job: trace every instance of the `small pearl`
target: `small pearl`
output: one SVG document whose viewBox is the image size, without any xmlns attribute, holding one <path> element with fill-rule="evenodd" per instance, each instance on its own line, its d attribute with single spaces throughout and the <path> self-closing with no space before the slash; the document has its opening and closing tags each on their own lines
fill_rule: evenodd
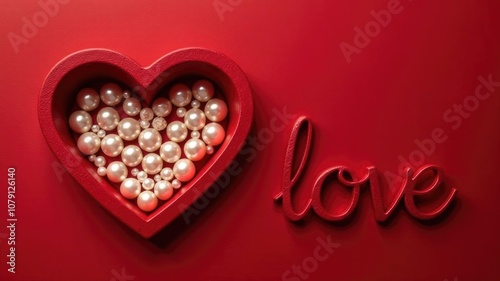
<svg viewBox="0 0 500 281">
<path fill-rule="evenodd" d="M 223 142 L 223 141 L 225 137 L 225 133 L 224 129 L 220 124 L 216 123 L 213 122 L 206 125 L 203 130 L 202 134 L 202 138 L 205 143 L 209 145 L 215 146 L 218 145 Z"/>
<path fill-rule="evenodd" d="M 137 138 L 139 135 L 141 131 L 141 127 L 138 121 L 132 118 L 123 118 L 119 123 L 117 127 L 117 131 L 120 137 L 125 140 L 127 141 L 131 141 Z"/>
<path fill-rule="evenodd" d="M 100 101 L 99 94 L 94 89 L 88 88 L 84 88 L 78 92 L 76 100 L 79 107 L 84 110 L 87 111 L 91 111 L 95 109 L 99 106 Z"/>
<path fill-rule="evenodd" d="M 163 163 L 162 159 L 158 154 L 154 153 L 150 153 L 150 154 L 145 155 L 142 161 L 142 167 L 144 171 L 148 174 L 153 175 L 159 173 L 163 167 Z"/>
<path fill-rule="evenodd" d="M 184 148 L 184 153 L 188 159 L 189 159 L 193 161 L 198 161 L 202 159 L 205 155 L 206 153 L 206 148 L 205 144 L 202 140 L 198 139 L 190 139 L 185 143 Z"/>
<path fill-rule="evenodd" d="M 198 130 L 202 129 L 205 125 L 206 124 L 206 120 L 205 115 L 202 110 L 194 108 L 187 111 L 187 112 L 184 118 L 184 122 L 187 128 L 191 130 Z"/>
<path fill-rule="evenodd" d="M 148 176 L 146 172 L 142 171 L 140 171 L 139 173 L 138 171 L 137 178 L 141 183 L 148 177 Z"/>
<path fill-rule="evenodd" d="M 219 122 L 225 119 L 227 115 L 228 111 L 227 105 L 226 104 L 223 100 L 219 99 L 210 99 L 205 106 L 205 114 L 208 119 L 215 122 Z"/>
<path fill-rule="evenodd" d="M 119 155 L 122 151 L 124 147 L 123 141 L 122 140 L 118 135 L 114 134 L 109 134 L 104 137 L 101 142 L 101 148 L 102 152 L 108 156 L 113 157 Z"/>
<path fill-rule="evenodd" d="M 120 118 L 118 112 L 113 108 L 109 107 L 105 107 L 100 110 L 97 115 L 96 119 L 99 126 L 101 128 L 108 131 L 111 130 L 115 129 L 118 124 L 119 124 Z"/>
<path fill-rule="evenodd" d="M 193 85 L 192 90 L 194 98 L 202 102 L 206 102 L 212 98 L 214 94 L 214 87 L 212 83 L 209 81 L 204 79 L 198 81 Z"/>
<path fill-rule="evenodd" d="M 88 159 L 90 162 L 94 162 L 96 158 L 96 155 L 90 155 L 88 158 Z"/>
<path fill-rule="evenodd" d="M 171 141 L 166 141 L 168 142 L 163 143 L 160 148 L 160 155 L 163 160 L 168 163 L 175 163 L 181 156 L 182 151 L 181 150 L 180 146 L 176 143 Z"/>
<path fill-rule="evenodd" d="M 160 173 L 161 178 L 168 181 L 172 180 L 174 176 L 173 174 L 173 170 L 172 169 L 167 167 L 168 168 L 163 168 Z"/>
<path fill-rule="evenodd" d="M 136 98 L 131 97 L 126 99 L 123 104 L 123 110 L 127 115 L 131 116 L 135 116 L 139 114 L 141 110 L 141 105 L 140 101 Z"/>
<path fill-rule="evenodd" d="M 161 176 L 158 174 L 157 173 L 154 177 L 154 180 L 157 182 L 161 180 L 162 180 Z"/>
<path fill-rule="evenodd" d="M 136 177 L 139 172 L 140 171 L 136 168 L 133 168 L 131 171 L 131 175 L 135 177 Z"/>
<path fill-rule="evenodd" d="M 150 124 L 150 122 L 146 120 L 141 120 L 140 123 L 141 128 L 145 129 L 149 128 Z"/>
<path fill-rule="evenodd" d="M 169 92 L 169 97 L 172 103 L 178 107 L 182 107 L 188 105 L 191 101 L 192 97 L 192 93 L 191 91 L 186 85 L 182 84 L 177 84 L 173 85 Z"/>
<path fill-rule="evenodd" d="M 80 136 L 77 142 L 77 146 L 80 152 L 86 155 L 90 155 L 94 154 L 99 151 L 100 146 L 101 142 L 100 138 L 94 133 L 90 132 L 86 132 Z"/>
<path fill-rule="evenodd" d="M 185 140 L 187 136 L 188 132 L 188 130 L 185 124 L 179 121 L 172 121 L 167 127 L 167 135 L 170 140 L 176 142 L 181 142 Z"/>
<path fill-rule="evenodd" d="M 154 192 L 157 197 L 161 200 L 168 200 L 173 194 L 173 188 L 171 183 L 167 181 L 161 180 L 156 183 L 154 187 Z"/>
<path fill-rule="evenodd" d="M 132 178 L 127 178 L 121 183 L 120 188 L 120 192 L 122 196 L 128 199 L 133 199 L 137 197 L 140 194 L 141 190 L 141 186 L 140 182 L 136 179 Z"/>
<path fill-rule="evenodd" d="M 199 131 L 195 130 L 191 132 L 191 138 L 198 139 L 196 138 L 200 138 L 200 134 Z"/>
<path fill-rule="evenodd" d="M 153 128 L 159 131 L 160 131 L 166 128 L 167 126 L 167 121 L 162 117 L 155 117 L 152 122 L 152 124 Z"/>
<path fill-rule="evenodd" d="M 152 109 L 150 108 L 145 108 L 140 111 L 140 119 L 142 120 L 151 121 L 154 117 L 154 113 Z"/>
<path fill-rule="evenodd" d="M 97 125 L 92 125 L 91 130 L 92 132 L 97 133 L 100 129 L 101 128 Z"/>
<path fill-rule="evenodd" d="M 201 105 L 199 101 L 197 100 L 193 100 L 191 103 L 191 107 L 194 108 L 199 108 Z"/>
<path fill-rule="evenodd" d="M 100 97 L 103 103 L 104 103 L 110 106 L 114 106 L 120 103 L 123 95 L 123 91 L 122 91 L 121 87 L 114 83 L 108 83 L 104 85 L 103 85 L 100 91 Z"/>
<path fill-rule="evenodd" d="M 177 116 L 181 118 L 183 118 L 185 116 L 186 110 L 185 108 L 181 107 L 182 108 L 178 108 L 176 112 Z"/>
<path fill-rule="evenodd" d="M 92 123 L 92 119 L 91 115 L 87 112 L 83 110 L 79 110 L 72 113 L 69 118 L 69 125 L 72 130 L 77 133 L 83 133 L 87 132 L 91 129 Z"/>
<path fill-rule="evenodd" d="M 155 100 L 152 105 L 152 109 L 155 115 L 159 117 L 164 117 L 170 114 L 170 113 L 172 109 L 172 105 L 168 99 L 162 97 Z"/>
<path fill-rule="evenodd" d="M 94 164 L 98 167 L 102 167 L 106 165 L 106 160 L 103 156 L 99 156 L 95 158 Z"/>
<path fill-rule="evenodd" d="M 107 172 L 107 171 L 106 167 L 98 167 L 97 171 L 98 175 L 102 176 L 102 177 L 106 176 Z"/>
<path fill-rule="evenodd" d="M 125 98 L 126 99 L 131 97 L 131 93 L 127 90 L 123 92 L 123 98 Z"/>
<path fill-rule="evenodd" d="M 207 145 L 206 148 L 206 153 L 209 154 L 209 155 L 214 153 L 214 149 L 212 145 Z"/>
<path fill-rule="evenodd" d="M 161 146 L 162 142 L 162 138 L 159 132 L 154 129 L 149 128 L 144 130 L 140 133 L 138 140 L 139 146 L 144 150 L 148 152 L 152 152 L 157 150 Z"/>
<path fill-rule="evenodd" d="M 137 204 L 140 209 L 146 212 L 152 211 L 153 210 L 157 207 L 158 201 L 157 197 L 156 196 L 153 192 L 149 191 L 144 191 L 139 194 L 139 195 L 137 199 Z"/>
<path fill-rule="evenodd" d="M 107 172 L 106 174 L 109 180 L 116 183 L 121 182 L 126 178 L 128 174 L 128 170 L 126 166 L 120 161 L 114 161 L 109 164 L 107 168 Z"/>
<path fill-rule="evenodd" d="M 172 187 L 175 189 L 179 189 L 181 186 L 181 182 L 179 180 L 175 179 L 172 181 Z"/>
<path fill-rule="evenodd" d="M 182 182 L 186 182 L 190 180 L 195 176 L 196 170 L 195 166 L 191 160 L 187 159 L 184 158 L 177 161 L 174 165 L 173 169 L 174 175 L 178 180 Z"/>
<path fill-rule="evenodd" d="M 101 129 L 101 131 L 100 129 L 97 133 L 98 137 L 103 138 L 106 136 L 106 131 Z"/>
<path fill-rule="evenodd" d="M 145 190 L 150 190 L 154 188 L 155 183 L 153 179 L 149 178 L 148 178 L 143 181 L 142 186 Z"/>
<path fill-rule="evenodd" d="M 128 145 L 122 150 L 121 157 L 124 164 L 130 167 L 134 167 L 138 165 L 142 162 L 143 156 L 142 151 L 138 146 L 134 145 Z M 137 176 L 135 175 L 132 173 L 133 176 Z"/>
</svg>

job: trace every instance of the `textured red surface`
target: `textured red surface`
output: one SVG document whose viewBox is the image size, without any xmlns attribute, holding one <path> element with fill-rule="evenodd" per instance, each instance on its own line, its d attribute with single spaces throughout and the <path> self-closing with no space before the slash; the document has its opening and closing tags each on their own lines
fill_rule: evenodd
<svg viewBox="0 0 500 281">
<path fill-rule="evenodd" d="M 499 187 L 498 174 L 500 167 L 500 87 L 486 87 L 479 77 L 500 81 L 500 18 L 496 15 L 500 8 L 498 1 L 401 1 L 402 11 L 391 16 L 391 21 L 347 62 L 339 46 L 343 42 L 353 45 L 357 27 L 364 29 L 374 18 L 370 12 L 387 9 L 389 1 L 222 1 L 236 5 L 219 16 L 211 1 L 69 1 L 24 43 L 19 43 L 17 54 L 6 36 L 11 32 L 21 35 L 25 17 L 29 22 L 42 7 L 35 1 L 4 1 L 0 19 L 0 52 L 2 56 L 1 157 L 0 177 L 6 182 L 8 167 L 15 166 L 17 181 L 16 274 L 7 273 L 7 190 L 0 192 L 0 280 L 123 280 L 123 273 L 134 280 L 282 280 L 364 280 L 498 280 L 500 253 Z M 65 56 L 86 48 L 104 48 L 114 50 L 136 60 L 140 66 L 148 66 L 167 53 L 186 47 L 201 47 L 220 52 L 234 60 L 245 73 L 252 89 L 255 111 L 250 138 L 236 162 L 232 175 L 220 179 L 228 184 L 215 198 L 197 202 L 199 214 L 190 216 L 188 224 L 181 216 L 149 240 L 143 238 L 104 209 L 61 166 L 44 140 L 37 118 L 37 98 L 47 73 Z M 411 218 L 400 204 L 387 224 L 375 222 L 369 193 L 363 191 L 351 220 L 343 224 L 328 223 L 313 215 L 298 223 L 291 223 L 272 199 L 280 191 L 287 143 L 294 118 L 308 116 L 313 123 L 314 137 L 308 166 L 302 179 L 300 192 L 307 196 L 320 172 L 335 165 L 345 165 L 357 170 L 372 165 L 382 174 L 398 174 L 398 166 L 410 156 L 418 160 L 419 143 L 432 138 L 434 144 L 419 165 L 434 164 L 443 168 L 446 184 L 459 190 L 451 211 L 437 222 L 422 223 Z M 473 108 L 472 97 L 478 87 L 481 96 L 490 95 Z M 349 194 L 338 188 L 327 193 L 344 198 Z M 383 187 L 389 199 L 394 191 L 389 186 Z M 314 265 L 314 258 L 318 267 L 308 272 L 302 267 Z M 329 240 L 334 243 L 329 249 L 321 248 Z M 299 266 L 303 276 L 293 273 Z"/>
</svg>

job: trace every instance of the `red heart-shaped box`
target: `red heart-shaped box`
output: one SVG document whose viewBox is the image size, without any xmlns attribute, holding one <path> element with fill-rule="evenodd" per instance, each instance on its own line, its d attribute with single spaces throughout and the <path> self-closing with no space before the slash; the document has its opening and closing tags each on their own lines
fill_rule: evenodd
<svg viewBox="0 0 500 281">
<path fill-rule="evenodd" d="M 43 135 L 54 154 L 75 179 L 103 206 L 124 223 L 144 237 L 149 238 L 163 228 L 180 214 L 206 191 L 231 162 L 242 146 L 251 127 L 253 111 L 253 105 L 250 86 L 242 70 L 230 59 L 223 54 L 200 48 L 186 48 L 171 53 L 163 57 L 145 69 L 129 58 L 119 53 L 102 49 L 90 49 L 77 52 L 63 59 L 51 70 L 42 87 L 38 104 L 38 116 Z M 173 81 L 187 77 L 205 77 L 212 81 L 219 87 L 228 105 L 229 111 L 226 138 L 217 151 L 198 172 L 195 178 L 188 183 L 169 200 L 149 214 L 143 212 L 125 198 L 104 178 L 97 175 L 95 166 L 84 157 L 78 150 L 68 124 L 68 120 L 78 90 L 91 81 L 119 81 L 143 98 L 146 104 L 150 103 L 160 89 Z"/>
</svg>

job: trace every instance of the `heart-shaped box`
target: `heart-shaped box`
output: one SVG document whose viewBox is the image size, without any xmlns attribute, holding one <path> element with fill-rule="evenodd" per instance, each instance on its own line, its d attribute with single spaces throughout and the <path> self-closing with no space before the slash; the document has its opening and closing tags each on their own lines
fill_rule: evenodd
<svg viewBox="0 0 500 281">
<path fill-rule="evenodd" d="M 253 105 L 250 86 L 243 72 L 233 61 L 223 54 L 200 48 L 185 48 L 166 55 L 148 67 L 144 68 L 134 61 L 120 53 L 103 49 L 90 49 L 77 52 L 63 59 L 49 72 L 41 90 L 38 103 L 38 116 L 42 132 L 51 150 L 71 175 L 105 208 L 124 223 L 145 238 L 149 238 L 164 227 L 179 215 L 204 193 L 227 167 L 243 145 L 252 123 Z M 225 140 L 218 149 L 198 172 L 195 177 L 170 199 L 149 214 L 144 212 L 122 196 L 117 188 L 112 186 L 107 180 L 97 174 L 95 166 L 79 152 L 68 124 L 68 119 L 78 91 L 89 83 L 97 81 L 118 81 L 130 89 L 143 100 L 145 104 L 149 104 L 161 89 L 177 80 L 191 77 L 204 77 L 214 82 L 219 88 L 225 99 L 229 109 Z"/>
</svg>

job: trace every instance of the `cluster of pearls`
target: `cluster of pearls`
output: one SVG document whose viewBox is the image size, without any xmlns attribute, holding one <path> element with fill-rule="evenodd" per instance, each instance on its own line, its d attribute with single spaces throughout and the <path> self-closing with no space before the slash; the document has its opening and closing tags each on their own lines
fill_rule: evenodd
<svg viewBox="0 0 500 281">
<path fill-rule="evenodd" d="M 69 125 L 72 131 L 79 134 L 77 145 L 80 152 L 88 156 L 89 161 L 93 162 L 97 168 L 97 174 L 107 178 L 111 182 L 120 184 L 120 192 L 126 199 L 136 199 L 138 207 L 142 210 L 148 212 L 156 208 L 159 200 L 167 200 L 172 197 L 175 189 L 179 189 L 183 184 L 194 178 L 196 171 L 194 162 L 202 160 L 206 155 L 214 153 L 214 146 L 220 145 L 225 140 L 225 129 L 218 123 L 225 119 L 228 113 L 227 104 L 222 100 L 214 97 L 214 88 L 211 82 L 203 79 L 196 82 L 191 88 L 183 84 L 175 84 L 169 89 L 168 96 L 155 99 L 150 107 L 143 108 L 140 101 L 115 83 L 108 83 L 102 86 L 99 92 L 91 88 L 85 88 L 79 91 L 76 98 L 77 105 L 80 109 L 72 113 L 69 118 Z M 89 112 L 96 110 L 95 120 L 97 124 L 93 124 L 93 118 Z M 165 120 L 169 116 L 178 120 L 169 121 Z"/>
</svg>

